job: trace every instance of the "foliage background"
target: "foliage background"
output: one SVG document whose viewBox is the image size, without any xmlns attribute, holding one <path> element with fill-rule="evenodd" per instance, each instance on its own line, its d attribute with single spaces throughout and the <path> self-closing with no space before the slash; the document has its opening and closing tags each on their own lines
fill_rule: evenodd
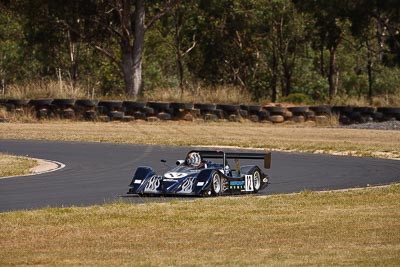
<svg viewBox="0 0 400 267">
<path fill-rule="evenodd" d="M 245 99 L 250 98 L 252 102 L 285 101 L 304 103 L 320 103 L 347 104 L 352 101 L 369 104 L 382 105 L 399 104 L 400 100 L 400 4 L 393 0 L 377 3 L 366 1 L 257 0 L 183 0 L 171 11 L 161 18 L 146 32 L 143 59 L 144 89 L 139 97 L 163 100 L 168 93 L 171 99 L 194 99 L 218 88 L 223 88 L 228 96 L 233 91 Z M 103 54 L 94 48 L 94 43 L 103 45 L 118 58 L 120 48 L 114 37 L 98 25 L 118 23 L 110 8 L 113 1 L 75 1 L 58 5 L 56 1 L 40 1 L 18 0 L 14 1 L 0 1 L 0 91 L 4 96 L 21 97 L 50 97 L 36 87 L 58 87 L 58 97 L 94 97 L 125 98 L 124 79 L 118 67 Z M 151 19 L 162 7 L 162 1 L 147 1 L 146 19 Z M 74 25 L 73 30 L 64 25 Z M 227 97 L 226 102 L 233 102 Z"/>
</svg>

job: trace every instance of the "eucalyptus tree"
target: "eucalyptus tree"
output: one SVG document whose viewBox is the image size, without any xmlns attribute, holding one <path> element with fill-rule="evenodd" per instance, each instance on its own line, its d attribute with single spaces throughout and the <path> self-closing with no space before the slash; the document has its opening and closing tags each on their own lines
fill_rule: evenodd
<svg viewBox="0 0 400 267">
<path fill-rule="evenodd" d="M 293 0 L 294 3 L 297 9 L 303 12 L 310 14 L 314 20 L 313 31 L 314 29 L 314 47 L 318 47 L 320 51 L 319 66 L 320 64 L 320 74 L 327 77 L 329 86 L 328 95 L 330 100 L 332 100 L 336 93 L 337 89 L 337 80 L 335 76 L 338 72 L 336 61 L 337 53 L 339 45 L 342 43 L 345 32 L 347 11 L 346 1 L 339 0 L 325 1 L 301 0 Z M 325 48 L 328 51 L 329 55 L 327 66 L 327 72 L 326 69 L 326 65 L 324 57 L 324 52 Z"/>
</svg>

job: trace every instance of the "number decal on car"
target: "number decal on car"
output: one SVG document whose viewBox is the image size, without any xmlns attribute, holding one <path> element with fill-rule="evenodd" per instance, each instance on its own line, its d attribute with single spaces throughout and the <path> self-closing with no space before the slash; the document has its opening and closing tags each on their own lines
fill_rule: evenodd
<svg viewBox="0 0 400 267">
<path fill-rule="evenodd" d="M 253 179 L 252 175 L 245 175 L 245 190 L 243 191 L 247 191 L 249 192 L 254 191 Z"/>
</svg>

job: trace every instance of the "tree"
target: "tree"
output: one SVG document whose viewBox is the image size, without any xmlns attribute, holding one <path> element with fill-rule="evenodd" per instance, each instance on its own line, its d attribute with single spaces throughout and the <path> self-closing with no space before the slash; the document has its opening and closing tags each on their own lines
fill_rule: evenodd
<svg viewBox="0 0 400 267">
<path fill-rule="evenodd" d="M 161 1 L 129 0 L 105 0 L 97 3 L 92 13 L 82 14 L 82 18 L 77 18 L 78 23 L 72 23 L 63 15 L 59 14 L 58 21 L 64 25 L 68 30 L 76 34 L 90 44 L 96 49 L 105 55 L 114 63 L 119 67 L 123 76 L 125 85 L 125 92 L 127 96 L 136 98 L 140 93 L 143 87 L 142 74 L 142 62 L 144 46 L 144 40 L 145 32 L 159 19 L 180 3 L 180 0 Z M 146 7 L 148 2 L 159 11 L 154 14 L 146 24 Z M 119 53 L 115 53 L 113 46 L 110 50 L 106 45 L 110 43 L 104 41 L 107 39 L 114 41 L 119 45 Z M 79 24 L 84 23 L 83 31 Z"/>
<path fill-rule="evenodd" d="M 329 90 L 328 95 L 330 100 L 332 100 L 337 90 L 337 83 L 335 77 L 337 73 L 336 59 L 338 47 L 343 40 L 344 32 L 344 22 L 346 18 L 346 4 L 340 0 L 328 1 L 298 0 L 293 0 L 297 8 L 302 11 L 310 14 L 314 19 L 314 23 L 313 27 L 315 30 L 315 36 L 319 36 L 315 41 L 315 46 L 320 48 L 320 67 L 321 75 L 325 75 L 324 60 L 324 49 L 328 50 L 329 54 L 328 71 L 326 75 L 329 83 Z"/>
</svg>

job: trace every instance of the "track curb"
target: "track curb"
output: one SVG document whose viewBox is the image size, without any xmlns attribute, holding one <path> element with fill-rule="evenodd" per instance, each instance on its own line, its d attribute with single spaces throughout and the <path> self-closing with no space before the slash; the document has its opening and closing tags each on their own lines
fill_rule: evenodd
<svg viewBox="0 0 400 267">
<path fill-rule="evenodd" d="M 50 160 L 35 158 L 29 158 L 36 161 L 37 161 L 38 165 L 30 169 L 30 173 L 28 174 L 21 175 L 11 176 L 0 177 L 0 179 L 4 179 L 22 177 L 34 176 L 57 171 L 62 169 L 66 167 L 66 165 L 60 162 Z"/>
</svg>

